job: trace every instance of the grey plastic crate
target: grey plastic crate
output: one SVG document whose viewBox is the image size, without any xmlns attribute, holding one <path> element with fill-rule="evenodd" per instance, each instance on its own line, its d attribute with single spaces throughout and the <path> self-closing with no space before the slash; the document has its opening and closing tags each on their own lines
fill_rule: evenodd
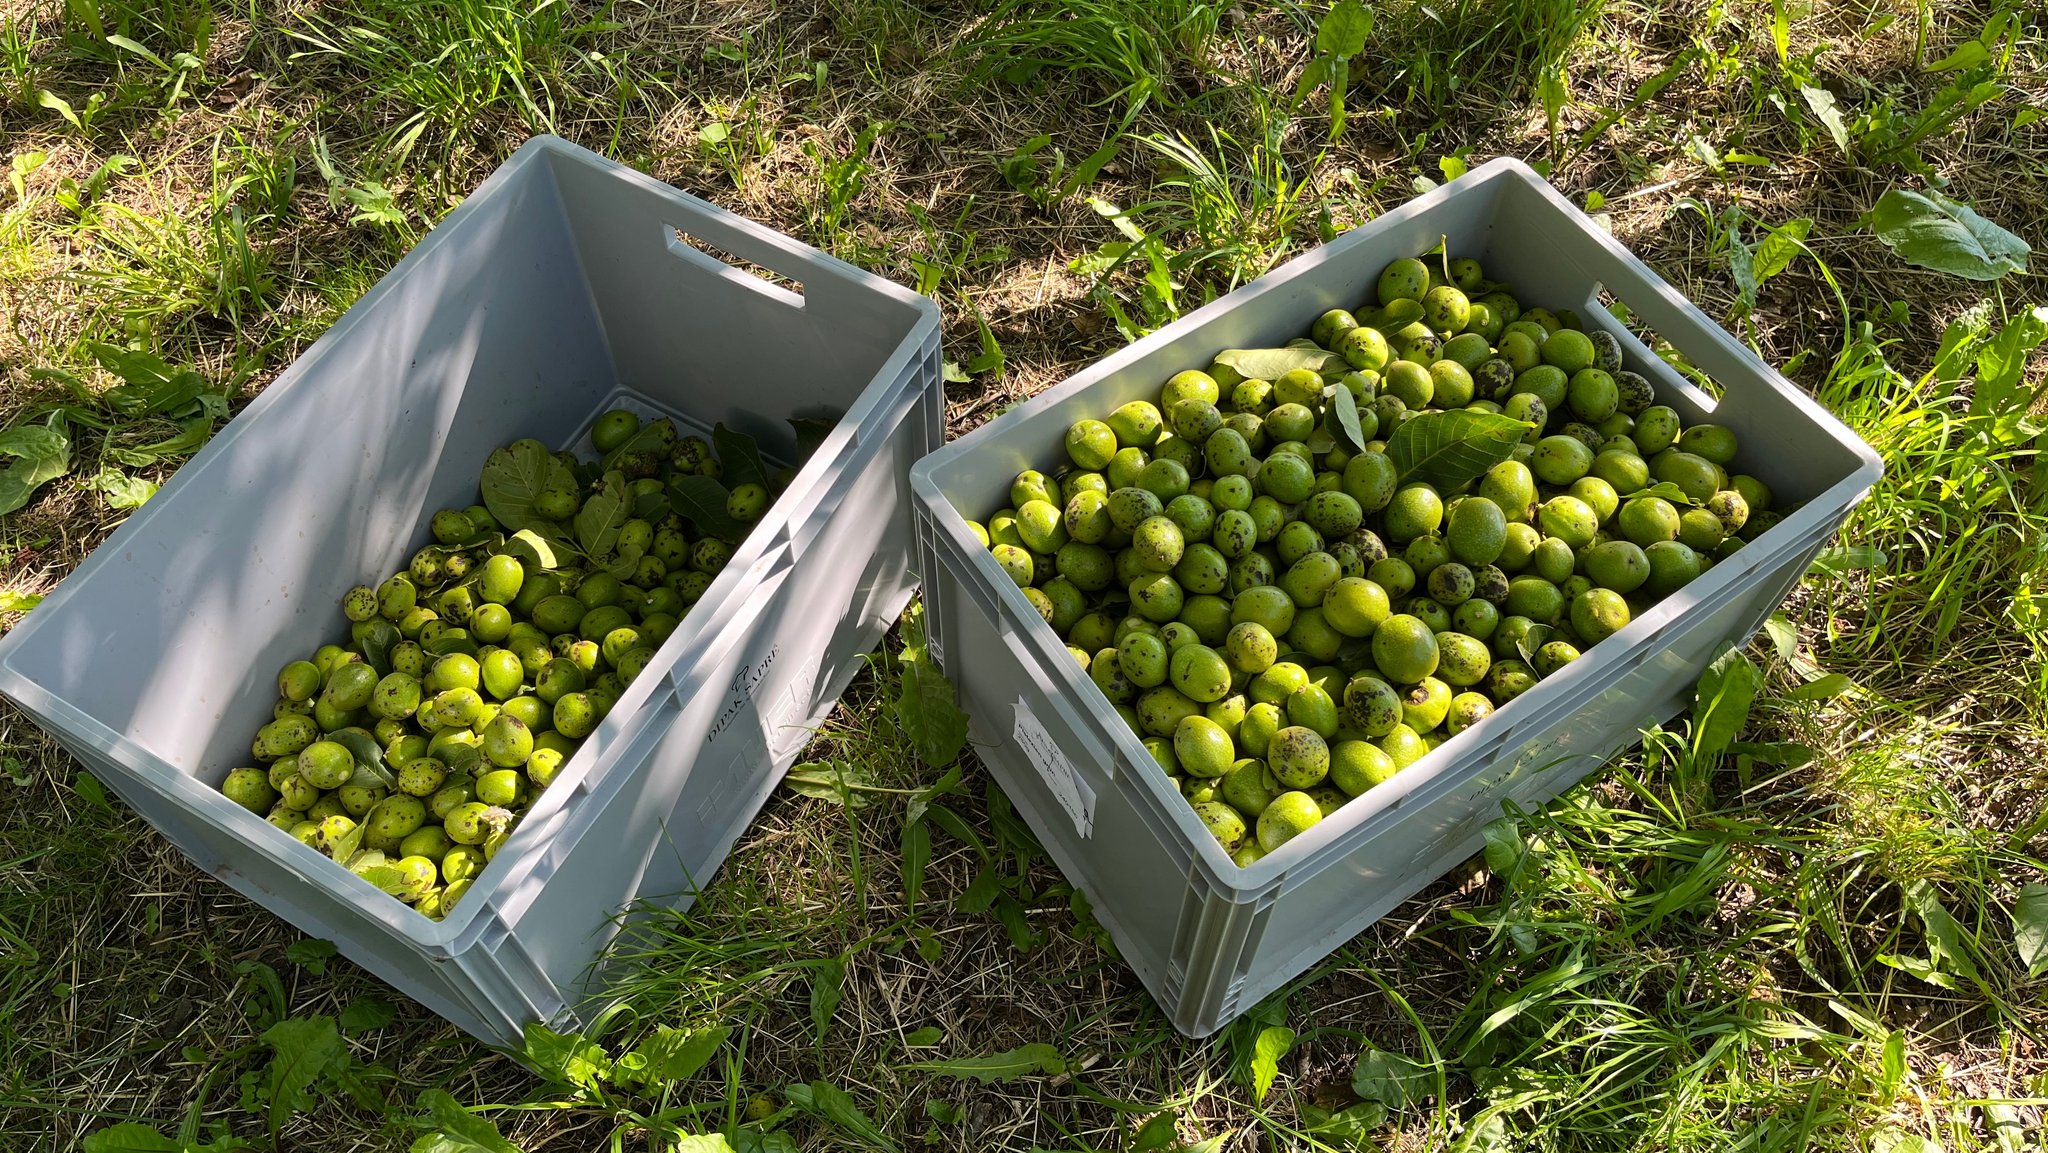
<svg viewBox="0 0 2048 1153">
<path fill-rule="evenodd" d="M 1509 801 L 1528 806 L 1556 795 L 1638 740 L 1640 728 L 1677 713 L 1717 645 L 1750 637 L 1882 472 L 1877 456 L 1828 413 L 1755 358 L 1519 162 L 1494 161 L 1314 251 L 1136 343 L 925 459 L 913 469 L 930 646 L 963 698 L 980 756 L 1068 878 L 1085 892 L 1125 958 L 1179 1030 L 1193 1037 L 1216 1031 L 1481 847 L 1481 827 Z M 1570 309 L 1619 337 L 1631 363 L 1688 422 L 1711 417 L 1739 434 L 1742 467 L 1770 484 L 1780 506 L 1804 503 L 1783 522 L 1548 680 L 1249 868 L 1237 869 L 1043 621 L 965 525 L 1003 506 L 1016 473 L 1065 461 L 1062 435 L 1073 421 L 1156 395 L 1163 381 L 1229 347 L 1274 347 L 1301 335 L 1320 312 L 1365 301 L 1387 262 L 1426 251 L 1446 236 L 1453 256 L 1476 256 L 1528 304 Z M 1604 289 L 1724 387 L 1719 404 L 1643 348 L 1604 308 Z"/>
<path fill-rule="evenodd" d="M 541 136 L 518 151 L 0 643 L 0 688 L 198 865 L 483 1040 L 514 1042 L 526 1021 L 573 1022 L 602 996 L 590 969 L 630 901 L 687 902 L 719 863 L 914 590 L 908 466 L 944 439 L 937 311 L 930 301 L 566 142 Z M 345 633 L 337 600 L 350 585 L 402 568 L 437 508 L 472 504 L 485 455 L 518 436 L 573 446 L 595 414 L 620 403 L 705 427 L 718 420 L 755 436 L 769 456 L 795 457 L 790 417 L 844 415 L 838 426 L 447 919 L 432 923 L 217 793 L 271 707 L 276 668 Z M 728 263 L 707 248 L 774 271 L 778 284 Z"/>
</svg>

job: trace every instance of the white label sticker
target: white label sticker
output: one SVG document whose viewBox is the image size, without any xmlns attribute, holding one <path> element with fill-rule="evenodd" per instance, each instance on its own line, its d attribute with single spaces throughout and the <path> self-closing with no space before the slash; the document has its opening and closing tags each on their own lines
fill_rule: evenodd
<svg viewBox="0 0 2048 1153">
<path fill-rule="evenodd" d="M 1038 721 L 1025 702 L 1020 698 L 1015 709 L 1014 739 L 1039 771 L 1042 779 L 1067 813 L 1082 837 L 1091 836 L 1095 796 L 1093 790 L 1078 775 L 1067 757 L 1052 737 Z"/>
</svg>

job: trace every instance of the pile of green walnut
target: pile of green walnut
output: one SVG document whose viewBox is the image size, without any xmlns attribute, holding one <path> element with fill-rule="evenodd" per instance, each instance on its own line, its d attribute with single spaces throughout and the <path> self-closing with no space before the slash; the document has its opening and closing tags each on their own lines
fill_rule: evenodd
<svg viewBox="0 0 2048 1153">
<path fill-rule="evenodd" d="M 482 471 L 480 506 L 438 511 L 430 521 L 434 541 L 379 585 L 350 588 L 340 606 L 351 625 L 347 644 L 330 644 L 280 670 L 273 716 L 252 741 L 256 766 L 233 769 L 222 784 L 224 794 L 433 919 L 453 909 L 533 801 L 552 781 L 706 589 L 789 474 L 766 475 L 750 439 L 718 429 L 718 451 L 700 436 L 680 437 L 667 419 L 645 424 L 632 412 L 617 409 L 598 418 L 590 438 L 602 458 L 591 462 L 526 439 L 492 452 Z"/>
<path fill-rule="evenodd" d="M 1240 867 L 1258 860 L 1554 673 L 1775 522 L 1767 486 L 1728 470 L 1738 451 L 1730 429 L 1702 422 L 1686 428 L 1641 374 L 1625 370 L 1618 340 L 1540 308 L 1525 309 L 1473 259 L 1397 259 L 1377 279 L 1377 306 L 1326 312 L 1289 348 L 1224 351 L 1207 371 L 1181 371 L 1164 384 L 1157 405 L 1139 400 L 1070 427 L 1060 475 L 1028 470 L 1015 479 L 1007 507 L 975 530 Z"/>
</svg>

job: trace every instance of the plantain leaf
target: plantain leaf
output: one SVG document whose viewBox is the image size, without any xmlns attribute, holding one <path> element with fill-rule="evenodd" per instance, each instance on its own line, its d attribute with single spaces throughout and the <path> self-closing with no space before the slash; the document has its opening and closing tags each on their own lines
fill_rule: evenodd
<svg viewBox="0 0 2048 1153">
<path fill-rule="evenodd" d="M 1022 1077 L 1059 1074 L 1067 1070 L 1067 1060 L 1055 1047 L 1043 1043 L 1031 1043 L 1008 1051 L 987 1056 L 908 1064 L 906 1068 L 958 1078 L 971 1078 L 985 1084 L 1011 1081 Z"/>
<path fill-rule="evenodd" d="M 84 481 L 81 487 L 99 491 L 104 495 L 110 508 L 121 510 L 138 508 L 158 492 L 158 485 L 146 479 L 128 475 L 115 468 L 103 468 L 100 472 Z"/>
<path fill-rule="evenodd" d="M 1485 843 L 1483 857 L 1490 872 L 1497 877 L 1511 878 L 1526 855 L 1527 844 L 1518 826 L 1512 818 L 1495 818 L 1481 828 Z"/>
<path fill-rule="evenodd" d="M 1330 78 L 1330 67 L 1334 59 L 1326 55 L 1319 54 L 1312 57 L 1302 72 L 1292 96 L 1292 104 L 1297 105 L 1302 103 L 1310 93 Z"/>
<path fill-rule="evenodd" d="M 1753 274 L 1759 286 L 1785 270 L 1793 259 L 1803 250 L 1805 237 L 1810 233 L 1814 220 L 1799 216 L 1769 230 L 1755 247 L 1753 258 Z"/>
<path fill-rule="evenodd" d="M 2024 240 L 1973 211 L 1971 207 L 1931 191 L 1923 193 L 1897 188 L 1887 191 L 1864 219 L 1882 241 L 1906 262 L 1970 280 L 1994 281 L 2012 272 L 2026 272 L 2030 247 Z"/>
<path fill-rule="evenodd" d="M 47 426 L 22 426 L 0 432 L 0 454 L 17 458 L 0 476 L 0 515 L 14 512 L 26 504 L 39 487 L 66 474 L 70 468 L 70 440 L 64 433 Z"/>
<path fill-rule="evenodd" d="M 190 368 L 177 368 L 151 353 L 88 341 L 86 348 L 100 364 L 123 379 L 124 383 L 100 394 L 100 400 L 125 416 L 161 415 L 182 416 L 187 408 L 210 391 L 198 373 Z"/>
<path fill-rule="evenodd" d="M 1977 373 L 1971 400 L 1971 414 L 2023 412 L 2033 404 L 2034 391 L 2025 386 L 2025 376 L 2035 350 L 2048 340 L 2048 306 L 2035 306 L 2011 318 L 1996 336 L 1982 344 L 1976 354 Z"/>
<path fill-rule="evenodd" d="M 381 998 L 371 995 L 353 999 L 340 1015 L 339 1020 L 343 1032 L 352 1035 L 380 1029 L 391 1023 L 396 1017 L 396 1010 L 390 1003 Z"/>
<path fill-rule="evenodd" d="M 523 1031 L 523 1054 L 529 1063 L 547 1079 L 559 1085 L 568 1085 L 587 1091 L 597 1090 L 609 1077 L 613 1065 L 602 1047 L 576 1032 L 558 1032 L 536 1022 L 528 1022 Z"/>
<path fill-rule="evenodd" d="M 1852 150 L 1847 126 L 1835 96 L 1828 90 L 1810 85 L 1801 85 L 1799 91 L 1802 99 L 1813 116 L 1821 123 L 1845 158 L 1850 157 Z"/>
<path fill-rule="evenodd" d="M 1341 357 L 1313 345 L 1305 348 L 1295 347 L 1264 349 L 1236 349 L 1220 352 L 1213 361 L 1234 369 L 1247 379 L 1272 380 L 1290 371 L 1304 368 L 1320 372 L 1325 370 L 1326 365 L 1347 367 Z"/>
<path fill-rule="evenodd" d="M 903 883 L 907 911 L 914 913 L 920 899 L 925 869 L 931 854 L 930 828 L 924 821 L 912 819 L 904 825 L 901 835 L 901 862 L 900 872 Z"/>
<path fill-rule="evenodd" d="M 1424 481 L 1445 492 L 1467 483 L 1509 457 L 1529 427 L 1527 423 L 1499 414 L 1461 409 L 1420 414 L 1401 424 L 1389 439 L 1388 454 L 1403 482 Z"/>
<path fill-rule="evenodd" d="M 1843 695 L 1857 688 L 1855 682 L 1844 673 L 1836 672 L 1825 674 L 1803 685 L 1785 692 L 1784 699 L 1795 701 L 1823 700 Z"/>
<path fill-rule="evenodd" d="M 1555 137 L 1559 117 L 1568 97 L 1565 74 L 1560 66 L 1544 68 L 1541 72 L 1536 85 L 1536 92 L 1545 111 L 1549 132 Z"/>
<path fill-rule="evenodd" d="M 926 655 L 909 660 L 907 653 L 902 665 L 901 690 L 897 703 L 898 718 L 920 758 L 934 768 L 950 764 L 964 748 L 968 731 L 968 716 L 959 706 L 954 687 Z"/>
<path fill-rule="evenodd" d="M 1855 570 L 1883 568 L 1888 562 L 1888 557 L 1883 551 L 1868 545 L 1830 546 L 1819 549 L 1809 567 L 1809 575 L 1830 575 L 1839 576 Z"/>
<path fill-rule="evenodd" d="M 1936 63 L 1927 65 L 1927 70 L 1932 72 L 1965 70 L 1978 67 L 1990 61 L 1991 53 L 1983 39 L 1963 42 L 1957 49 Z"/>
<path fill-rule="evenodd" d="M 1432 1091 L 1434 1079 L 1429 1067 L 1405 1056 L 1369 1045 L 1354 1063 L 1352 1090 L 1362 1101 L 1377 1102 L 1392 1110 L 1399 1110 L 1425 1099 Z"/>
<path fill-rule="evenodd" d="M 1129 1147 L 1132 1153 L 1155 1153 L 1177 1143 L 1177 1132 L 1178 1112 L 1167 1110 L 1154 1115 L 1137 1130 Z"/>
<path fill-rule="evenodd" d="M 813 979 L 809 1008 L 816 1039 L 821 1045 L 827 1034 L 832 1017 L 842 1001 L 845 972 L 844 960 L 840 958 L 831 958 L 818 963 Z"/>
<path fill-rule="evenodd" d="M 886 1153 L 899 1153 L 900 1147 L 877 1127 L 843 1090 L 829 1082 L 818 1080 L 808 1084 L 794 1083 L 786 1087 L 785 1096 L 792 1105 L 828 1121 L 869 1147 L 882 1150 Z"/>
<path fill-rule="evenodd" d="M 185 1146 L 148 1125 L 134 1122 L 125 1122 L 87 1135 L 82 1142 L 83 1153 L 184 1153 Z"/>
<path fill-rule="evenodd" d="M 412 1153 L 521 1153 L 518 1147 L 506 1140 L 492 1122 L 469 1111 L 442 1089 L 429 1089 L 420 1093 L 419 1106 L 427 1115 L 414 1123 L 420 1127 L 434 1130 L 417 1140 Z"/>
<path fill-rule="evenodd" d="M 1930 881 L 1922 879 L 1911 883 L 1905 888 L 1906 903 L 1921 919 L 1930 957 L 1937 969 L 1961 975 L 1981 984 L 1982 978 L 1973 958 L 1969 941 L 1975 941 L 1975 935 L 1964 928 L 1942 904 L 1939 893 Z"/>
<path fill-rule="evenodd" d="M 104 451 L 107 457 L 132 467 L 145 467 L 167 458 L 185 456 L 197 451 L 209 439 L 212 432 L 212 420 L 205 416 L 197 416 L 184 421 L 178 434 L 164 440 L 131 448 L 123 447 L 109 447 Z"/>
<path fill-rule="evenodd" d="M 267 1077 L 268 1098 L 267 1125 L 273 1140 L 293 1115 L 313 1108 L 317 1101 L 308 1091 L 316 1080 L 348 1057 L 334 1020 L 326 1015 L 307 1018 L 290 1018 L 276 1024 L 262 1035 L 262 1040 L 275 1053 Z"/>
<path fill-rule="evenodd" d="M 2023 886 L 2013 912 L 2015 949 L 2021 962 L 2025 964 L 2030 978 L 2037 978 L 2048 971 L 2048 887 L 2037 883 L 2030 883 Z"/>
<path fill-rule="evenodd" d="M 1762 673 L 1742 651 L 1730 645 L 1721 652 L 1701 676 L 1696 689 L 1693 711 L 1695 728 L 1694 744 L 1696 755 L 1718 756 L 1726 752 L 1747 721 L 1751 707 L 1763 681 Z"/>
<path fill-rule="evenodd" d="M 1337 0 L 1319 23 L 1315 40 L 1316 52 L 1338 57 L 1356 57 L 1362 52 L 1373 25 L 1372 13 L 1358 0 Z"/>
<path fill-rule="evenodd" d="M 16 590 L 0 590 L 0 612 L 27 612 L 39 605 L 43 598 L 42 594 L 27 593 Z"/>
<path fill-rule="evenodd" d="M 685 1030 L 663 1025 L 641 1041 L 630 1056 L 639 1058 L 630 1063 L 633 1067 L 627 1078 L 652 1085 L 660 1085 L 688 1079 L 708 1064 L 729 1035 L 730 1030 L 722 1026 Z"/>
<path fill-rule="evenodd" d="M 1294 1030 L 1283 1026 L 1273 1026 L 1262 1029 L 1255 1042 L 1255 1050 L 1250 1064 L 1255 1100 L 1263 1102 L 1278 1074 L 1279 1062 L 1292 1047 L 1296 1037 Z"/>
<path fill-rule="evenodd" d="M 1342 1149 L 1372 1149 L 1377 1147 L 1369 1140 L 1373 1133 L 1385 1124 L 1387 1109 L 1378 1101 L 1365 1101 L 1333 1113 L 1306 1103 L 1300 1109 L 1308 1132 L 1323 1138 L 1330 1144 Z"/>
</svg>

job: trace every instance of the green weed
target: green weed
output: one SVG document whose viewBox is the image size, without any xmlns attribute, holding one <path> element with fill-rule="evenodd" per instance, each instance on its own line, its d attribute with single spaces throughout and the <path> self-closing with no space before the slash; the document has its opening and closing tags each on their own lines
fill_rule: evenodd
<svg viewBox="0 0 2048 1153">
<path fill-rule="evenodd" d="M 907 207 L 921 234 L 923 242 L 917 250 L 907 255 L 907 260 L 915 275 L 914 287 L 922 294 L 937 298 L 948 281 L 964 279 L 983 269 L 1007 261 L 1009 250 L 999 245 L 982 245 L 971 223 L 976 207 L 975 197 L 968 196 L 950 222 L 936 219 L 920 205 L 912 204 Z"/>
<path fill-rule="evenodd" d="M 879 120 L 862 129 L 848 149 L 841 155 L 819 139 L 806 140 L 804 147 L 815 167 L 818 194 L 808 226 L 815 242 L 828 251 L 856 263 L 863 263 L 866 245 L 852 226 L 852 207 L 865 191 L 872 167 L 871 156 L 876 143 L 891 126 Z"/>
<path fill-rule="evenodd" d="M 126 1121 L 90 1132 L 79 1145 L 84 1153 L 128 1153 L 135 1150 L 202 1150 L 213 1153 L 284 1147 L 283 1134 L 309 1113 L 354 1108 L 378 1115 L 391 1110 L 385 1090 L 396 1087 L 394 1072 L 378 1064 L 357 1060 L 346 1039 L 383 1028 L 394 1020 L 395 1010 L 380 998 L 368 997 L 351 1002 L 338 1016 L 290 1013 L 282 979 L 270 965 L 247 960 L 238 967 L 256 1041 L 216 1055 L 189 1046 L 185 1051 L 187 1063 L 205 1068 L 190 1107 L 176 1126 L 144 1121 Z M 320 958 L 333 955 L 332 943 L 314 940 L 302 955 L 313 973 L 321 972 Z M 233 1121 L 220 1118 L 216 1094 L 231 1086 L 239 1090 Z M 250 1138 L 261 1133 L 263 1145 Z"/>
<path fill-rule="evenodd" d="M 270 303 L 276 284 L 268 253 L 250 242 L 251 222 L 236 205 L 218 209 L 200 226 L 176 215 L 151 213 L 118 204 L 105 206 L 92 230 L 105 255 L 76 273 L 81 285 L 100 302 L 96 311 L 116 322 L 115 331 L 167 332 L 203 316 L 237 328 Z"/>
<path fill-rule="evenodd" d="M 75 53 L 108 61 L 116 60 L 120 52 L 135 52 L 138 47 L 188 54 L 203 60 L 217 18 L 212 0 L 61 0 L 67 39 Z"/>
<path fill-rule="evenodd" d="M 1846 134 L 1859 158 L 1870 165 L 1897 163 L 1924 174 L 1933 170 L 1919 152 L 1921 146 L 1952 131 L 1964 118 L 2006 94 L 2004 79 L 2013 66 L 2014 56 L 2026 34 L 2023 22 L 2016 12 L 2001 7 L 1991 15 L 1976 38 L 1963 41 L 1953 52 L 1926 67 L 1929 72 L 1948 74 L 1949 80 L 1916 110 L 1907 111 L 1893 95 L 1879 98 L 1847 125 Z M 1921 54 L 1916 50 L 1916 67 Z"/>
<path fill-rule="evenodd" d="M 288 213 L 300 179 L 298 152 L 284 132 L 269 140 L 234 126 L 217 140 L 212 160 L 214 183 L 239 195 L 252 210 L 274 217 Z"/>
<path fill-rule="evenodd" d="M 1322 156 L 1315 157 L 1307 174 L 1297 174 L 1281 139 L 1289 121 L 1263 97 L 1253 98 L 1258 134 L 1241 139 L 1211 125 L 1206 149 L 1181 136 L 1148 134 L 1138 143 L 1161 158 L 1167 171 L 1155 186 L 1157 198 L 1127 210 L 1093 196 L 1088 202 L 1124 236 L 1073 262 L 1072 270 L 1095 278 L 1095 292 L 1128 340 L 1159 327 L 1183 313 L 1182 293 L 1190 288 L 1203 303 L 1272 269 L 1293 247 L 1306 221 L 1319 205 L 1314 177 Z"/>
<path fill-rule="evenodd" d="M 54 113 L 70 126 L 82 138 L 89 141 L 95 136 L 100 118 L 114 110 L 103 92 L 93 92 L 78 106 L 45 88 L 37 96 L 37 104 Z"/>
<path fill-rule="evenodd" d="M 1227 291 L 1272 269 L 1293 249 L 1303 218 L 1316 206 L 1312 175 L 1297 177 L 1281 145 L 1278 120 L 1264 117 L 1265 127 L 1258 137 L 1242 141 L 1210 125 L 1208 148 L 1200 148 L 1185 138 L 1156 134 L 1140 138 L 1140 143 L 1166 159 L 1173 172 L 1157 184 L 1162 196 L 1144 208 L 1158 226 L 1184 233 L 1192 240 L 1192 258 L 1184 267 L 1190 272 L 1202 272 Z"/>
<path fill-rule="evenodd" d="M 1809 217 L 1796 217 L 1774 226 L 1752 221 L 1739 203 L 1731 203 L 1717 214 L 1695 197 L 1687 196 L 1676 200 L 1669 211 L 1691 210 L 1707 223 L 1713 234 L 1707 252 L 1725 261 L 1737 291 L 1734 316 L 1742 322 L 1753 350 L 1760 351 L 1754 321 L 1759 302 L 1758 293 L 1764 284 L 1787 270 L 1801 255 L 1810 258 L 1833 290 L 1843 318 L 1848 316 L 1848 306 L 1832 271 L 1812 253 L 1805 242 L 1815 222 Z M 1845 324 L 1844 340 L 1849 339 Z"/>
<path fill-rule="evenodd" d="M 471 139 L 482 126 L 509 123 L 528 132 L 552 132 L 576 76 L 586 75 L 591 65 L 579 48 L 596 31 L 592 23 L 580 23 L 567 0 L 548 0 L 532 5 L 473 0 L 445 3 L 422 0 L 360 1 L 330 9 L 311 9 L 300 14 L 286 33 L 305 46 L 298 56 L 334 58 L 359 78 L 362 95 L 387 110 L 379 163 L 396 172 L 424 139 L 441 152 Z"/>
<path fill-rule="evenodd" d="M 38 58 L 44 39 L 37 24 L 29 15 L 0 15 L 0 77 L 5 77 L 5 101 L 24 110 L 35 108 L 40 85 L 41 70 Z"/>
<path fill-rule="evenodd" d="M 1100 104 L 1122 107 L 1121 128 L 1128 129 L 1149 103 L 1174 104 L 1180 99 L 1179 77 L 1203 65 L 1206 47 L 1216 31 L 1225 6 L 1205 0 L 1165 0 L 1147 5 L 1123 0 L 1070 0 L 1056 4 L 1038 0 L 1004 0 L 963 43 L 972 58 L 972 76 L 978 84 L 998 80 L 1008 84 L 1029 85 L 1048 72 L 1090 80 L 1101 91 Z"/>
<path fill-rule="evenodd" d="M 38 488 L 72 472 L 90 441 L 101 467 L 86 483 L 118 511 L 138 507 L 157 491 L 155 483 L 123 472 L 120 468 L 145 469 L 182 460 L 202 447 L 218 423 L 227 417 L 229 390 L 214 387 L 189 365 L 174 365 L 147 351 L 91 342 L 84 348 L 100 369 L 121 382 L 107 389 L 93 389 L 81 375 L 58 368 L 37 368 L 30 375 L 61 390 L 61 398 L 47 400 L 24 409 L 0 436 L 0 451 L 15 462 L 0 478 L 0 516 L 22 508 Z"/>
<path fill-rule="evenodd" d="M 2048 627 L 2040 619 L 2032 591 L 2048 558 L 2048 493 L 2037 458 L 2034 395 L 2025 387 L 2024 364 L 2048 333 L 2040 310 L 2030 310 L 1997 325 L 1987 309 L 1951 325 L 1936 364 L 1918 379 L 1907 378 L 1887 360 L 1888 343 L 1866 325 L 1818 389 L 1820 398 L 1863 436 L 1886 462 L 1887 475 L 1869 499 L 1852 513 L 1843 540 L 1880 551 L 1888 562 L 1859 583 L 1869 606 L 1829 630 L 1834 645 L 1905 666 L 1946 645 L 1966 621 L 2026 640 L 2034 679 L 2048 653 Z"/>
<path fill-rule="evenodd" d="M 1569 86 L 1571 57 L 1583 32 L 1601 15 L 1603 0 L 1454 0 L 1447 4 L 1410 4 L 1381 11 L 1382 39 L 1375 53 L 1386 63 L 1367 77 L 1383 90 L 1399 86 L 1409 103 L 1425 106 L 1439 119 L 1474 101 L 1496 100 L 1527 91 L 1536 96 L 1546 113 L 1553 138 Z"/>
<path fill-rule="evenodd" d="M 1299 108 L 1306 96 L 1319 87 L 1327 87 L 1330 103 L 1330 140 L 1341 138 L 1345 122 L 1346 98 L 1351 85 L 1350 62 L 1363 52 L 1373 25 L 1373 13 L 1357 0 L 1338 0 L 1318 23 L 1313 44 L 1315 54 L 1302 72 L 1289 107 L 1290 115 Z"/>
<path fill-rule="evenodd" d="M 1108 312 L 1121 336 L 1131 342 L 1179 318 L 1184 310 L 1180 293 L 1186 286 L 1186 269 L 1200 255 L 1192 251 L 1168 249 L 1165 237 L 1137 224 L 1134 210 L 1128 211 L 1099 197 L 1088 197 L 1089 207 L 1112 224 L 1123 239 L 1106 242 L 1069 263 L 1070 271 L 1092 279 L 1091 295 Z M 1211 288 L 1196 305 L 1215 297 Z"/>
<path fill-rule="evenodd" d="M 735 104 L 707 103 L 704 110 L 709 119 L 698 129 L 697 138 L 700 153 L 716 161 L 736 188 L 743 184 L 748 168 L 770 152 L 775 146 L 770 117 L 763 111 L 759 97 L 751 95 Z"/>
</svg>

